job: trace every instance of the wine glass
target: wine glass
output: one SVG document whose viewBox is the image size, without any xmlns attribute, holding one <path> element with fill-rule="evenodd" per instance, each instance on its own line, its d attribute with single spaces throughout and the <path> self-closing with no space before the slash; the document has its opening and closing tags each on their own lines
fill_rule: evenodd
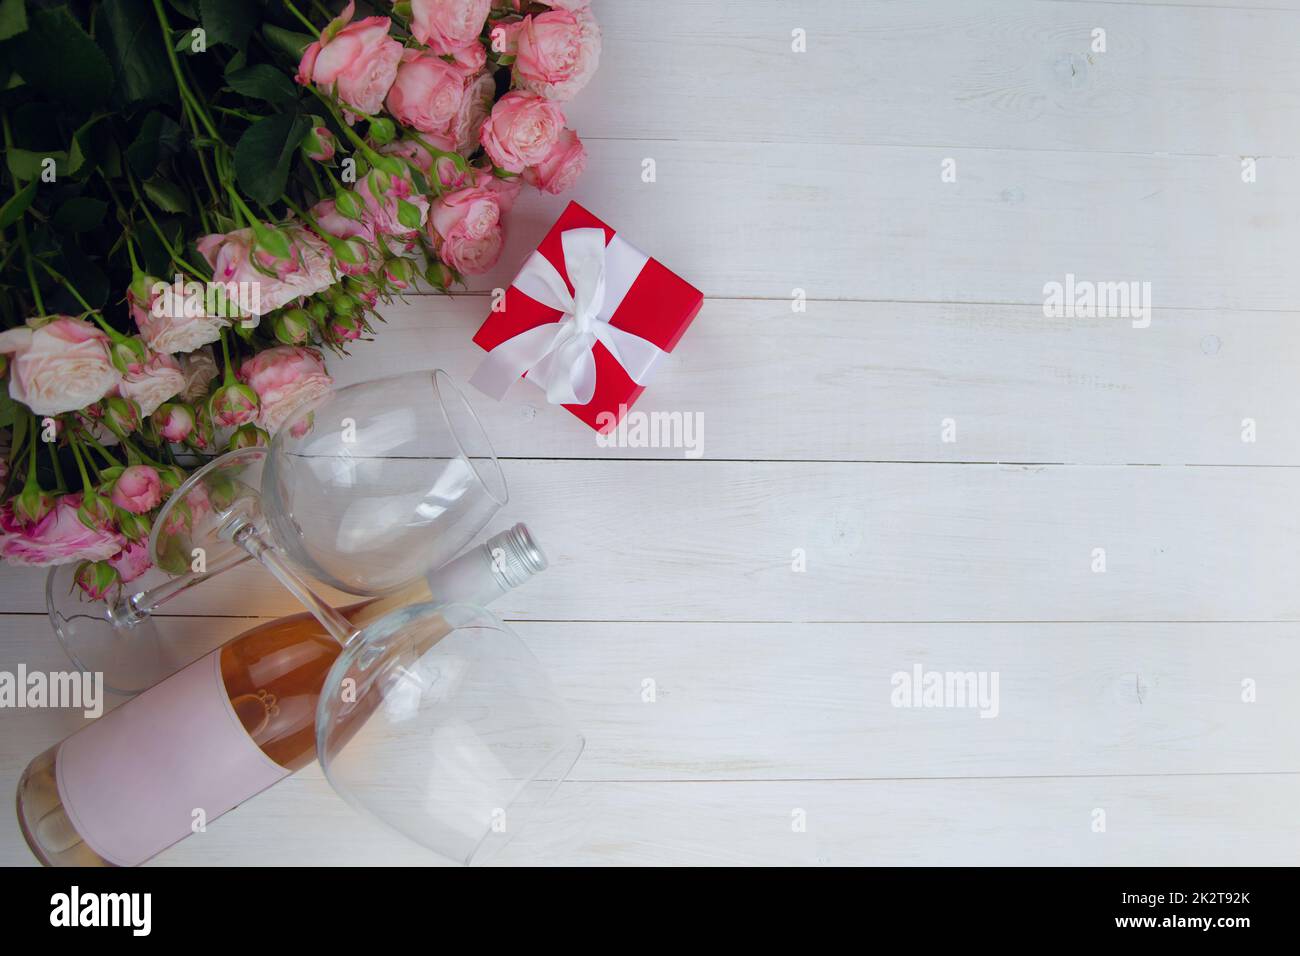
<svg viewBox="0 0 1300 956">
<path fill-rule="evenodd" d="M 370 813 L 411 840 L 466 865 L 484 863 L 533 818 L 579 757 L 585 744 L 545 671 L 519 637 L 488 611 L 471 605 L 424 603 L 396 610 L 362 630 L 335 661 L 316 706 L 317 756 L 330 783 L 350 804 Z"/>
<path fill-rule="evenodd" d="M 356 630 L 305 583 L 301 571 L 348 593 L 370 596 L 387 593 L 442 565 L 475 537 L 509 497 L 500 465 L 470 404 L 446 372 L 434 369 L 360 383 L 329 392 L 304 405 L 284 423 L 268 447 L 239 449 L 217 458 L 191 475 L 165 503 L 153 525 L 149 547 L 156 566 L 179 576 L 106 602 L 88 600 L 73 582 L 74 566 L 55 568 L 47 580 L 47 604 L 53 628 L 71 658 L 82 670 L 103 672 L 106 686 L 118 692 L 135 694 L 181 667 L 171 643 L 162 639 L 150 616 L 173 597 L 252 557 L 258 560 L 305 605 L 340 643 L 346 643 Z"/>
</svg>

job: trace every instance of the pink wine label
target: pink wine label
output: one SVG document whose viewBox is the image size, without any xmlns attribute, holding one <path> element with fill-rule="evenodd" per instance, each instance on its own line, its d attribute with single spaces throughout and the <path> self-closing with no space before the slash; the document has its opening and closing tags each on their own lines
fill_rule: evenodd
<svg viewBox="0 0 1300 956">
<path fill-rule="evenodd" d="M 57 787 L 66 814 L 89 847 L 114 864 L 134 867 L 291 773 L 265 755 L 246 732 L 231 705 L 221 676 L 219 648 L 95 721 L 63 742 L 56 758 Z"/>
</svg>

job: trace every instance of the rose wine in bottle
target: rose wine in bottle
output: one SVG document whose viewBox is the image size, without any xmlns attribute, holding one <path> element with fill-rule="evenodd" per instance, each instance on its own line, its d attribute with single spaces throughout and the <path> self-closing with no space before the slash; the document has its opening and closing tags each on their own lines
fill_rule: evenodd
<svg viewBox="0 0 1300 956">
<path fill-rule="evenodd" d="M 329 671 L 343 647 L 309 614 L 301 613 L 250 629 L 32 759 L 18 784 L 17 809 L 21 830 L 37 859 L 49 866 L 133 866 L 144 862 L 212 820 L 314 760 L 317 700 Z M 522 523 L 491 538 L 399 593 L 346 608 L 342 612 L 358 629 L 400 607 L 433 600 L 485 605 L 546 567 L 546 559 Z"/>
</svg>

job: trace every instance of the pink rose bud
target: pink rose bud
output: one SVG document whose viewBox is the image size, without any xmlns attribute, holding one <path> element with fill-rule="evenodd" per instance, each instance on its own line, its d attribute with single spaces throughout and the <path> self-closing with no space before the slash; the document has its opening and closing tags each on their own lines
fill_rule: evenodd
<svg viewBox="0 0 1300 956">
<path fill-rule="evenodd" d="M 355 315 L 362 307 L 360 300 L 353 294 L 344 290 L 340 287 L 333 290 L 330 298 L 331 314 L 336 317 L 345 317 Z"/>
<path fill-rule="evenodd" d="M 316 162 L 329 162 L 336 154 L 336 140 L 334 134 L 324 125 L 324 121 L 318 117 L 313 117 L 314 124 L 305 137 L 300 147 L 307 158 Z"/>
<path fill-rule="evenodd" d="M 122 583 L 129 583 L 144 574 L 152 565 L 149 554 L 149 549 L 146 542 L 139 540 L 134 541 L 116 555 L 106 561 L 118 574 Z"/>
<path fill-rule="evenodd" d="M 119 572 L 106 561 L 84 562 L 77 570 L 74 578 L 78 587 L 93 600 L 105 600 L 116 593 L 120 582 Z"/>
<path fill-rule="evenodd" d="M 154 468 L 146 465 L 134 465 L 125 469 L 113 485 L 112 494 L 113 504 L 131 514 L 143 514 L 158 506 L 162 500 L 162 489 L 160 476 Z"/>
<path fill-rule="evenodd" d="M 157 469 L 164 493 L 170 495 L 186 480 L 187 476 L 185 472 L 177 466 L 170 465 Z"/>
<path fill-rule="evenodd" d="M 19 521 L 30 524 L 36 524 L 54 508 L 57 498 L 44 491 L 34 480 L 25 485 L 23 491 L 12 499 L 12 507 L 14 515 Z"/>
<path fill-rule="evenodd" d="M 414 277 L 415 268 L 411 260 L 403 258 L 393 258 L 386 261 L 384 267 L 384 275 L 389 284 L 396 289 L 403 290 L 409 287 Z"/>
<path fill-rule="evenodd" d="M 372 117 L 368 124 L 368 137 L 373 144 L 380 145 L 385 145 L 392 142 L 397 137 L 397 128 L 393 121 L 385 117 Z"/>
<path fill-rule="evenodd" d="M 364 323 L 360 318 L 354 315 L 336 316 L 331 320 L 327 330 L 330 340 L 337 343 L 357 340 L 363 335 Z"/>
<path fill-rule="evenodd" d="M 424 270 L 424 277 L 433 287 L 445 292 L 457 279 L 456 274 L 445 264 L 434 261 Z"/>
<path fill-rule="evenodd" d="M 188 447 L 202 453 L 208 453 L 212 451 L 214 444 L 213 424 L 209 411 L 209 403 L 204 403 L 202 407 L 196 409 L 195 422 L 194 427 L 183 443 Z"/>
<path fill-rule="evenodd" d="M 257 392 L 246 384 L 233 383 L 221 387 L 214 393 L 209 402 L 210 412 L 214 426 L 221 428 L 239 426 L 256 419 L 259 406 Z"/>
<path fill-rule="evenodd" d="M 138 515 L 127 512 L 120 512 L 118 516 L 118 529 L 130 542 L 141 541 L 147 538 L 152 528 L 152 521 L 146 513 Z"/>
<path fill-rule="evenodd" d="M 114 366 L 124 375 L 131 375 L 140 373 L 150 358 L 148 348 L 142 339 L 135 337 L 120 337 L 110 345 L 110 355 Z"/>
<path fill-rule="evenodd" d="M 120 437 L 138 430 L 141 424 L 140 409 L 135 401 L 119 396 L 111 396 L 100 402 L 103 415 L 102 420 L 107 427 Z"/>
<path fill-rule="evenodd" d="M 189 406 L 178 403 L 165 403 L 156 410 L 151 419 L 166 442 L 183 443 L 195 426 L 194 412 Z"/>
<path fill-rule="evenodd" d="M 229 452 L 244 448 L 269 445 L 270 437 L 266 431 L 251 423 L 238 427 L 231 435 L 227 445 Z"/>
<path fill-rule="evenodd" d="M 288 345 L 300 345 L 307 341 L 313 326 L 312 318 L 306 310 L 301 308 L 294 308 L 277 315 L 273 321 L 273 331 L 277 339 L 281 342 Z"/>
<path fill-rule="evenodd" d="M 77 506 L 77 517 L 83 526 L 93 531 L 108 533 L 115 533 L 115 517 L 112 504 L 109 500 L 91 490 L 80 496 L 80 500 Z"/>
<path fill-rule="evenodd" d="M 365 211 L 365 204 L 356 195 L 354 191 L 340 188 L 335 194 L 334 201 L 334 209 L 337 213 L 350 220 L 361 220 Z M 341 236 L 347 238 L 351 237 Z"/>
</svg>

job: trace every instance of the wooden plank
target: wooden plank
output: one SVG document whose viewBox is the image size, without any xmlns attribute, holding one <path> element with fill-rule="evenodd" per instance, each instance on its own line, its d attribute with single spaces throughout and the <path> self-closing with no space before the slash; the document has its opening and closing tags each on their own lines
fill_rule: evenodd
<svg viewBox="0 0 1300 956">
<path fill-rule="evenodd" d="M 595 80 L 566 110 L 583 137 L 977 147 L 1286 156 L 1300 154 L 1300 67 L 1292 51 L 1299 26 L 1294 0 L 1205 3 L 1233 9 L 1196 9 L 1188 4 L 1036 2 L 1032 0 L 932 0 L 922 3 L 823 0 L 819 2 L 674 0 L 652 4 L 604 3 L 596 9 L 604 32 L 603 65 Z M 807 31 L 806 53 L 792 53 L 792 31 Z M 1094 50 L 1093 29 L 1105 29 L 1105 52 Z"/>
<path fill-rule="evenodd" d="M 1292 731 L 1300 714 L 1300 663 L 1294 625 L 1115 624 L 851 625 L 516 622 L 512 625 L 543 662 L 588 742 L 572 777 L 583 782 L 637 781 L 926 778 L 1290 772 L 1300 769 L 1300 744 Z M 23 710 L 1 711 L 0 788 L 13 782 L 31 757 L 87 723 L 79 711 Z M 1 669 L 68 670 L 51 636 L 28 617 L 0 616 Z M 925 701 L 903 693 L 918 666 L 923 672 L 973 674 L 985 699 L 948 699 L 949 706 L 898 706 Z M 186 653 L 195 658 L 256 621 L 185 621 Z"/>
<path fill-rule="evenodd" d="M 710 296 L 790 299 L 797 288 L 813 299 L 1017 303 L 1043 307 L 1045 283 L 1066 281 L 1067 273 L 1089 282 L 1149 282 L 1153 305 L 1173 309 L 1295 309 L 1290 267 L 1300 250 L 1300 221 L 1280 211 L 1300 206 L 1300 159 L 1260 159 L 1256 183 L 1243 183 L 1238 156 L 1148 156 L 820 144 L 695 142 L 628 140 L 592 142 L 589 168 L 572 196 L 552 197 L 528 191 L 513 208 L 501 263 L 471 286 L 480 291 L 506 285 L 569 199 L 576 199 Z M 950 154 L 958 159 L 958 182 L 941 182 L 941 162 Z M 642 162 L 656 160 L 656 182 L 641 181 Z"/>
<path fill-rule="evenodd" d="M 684 458 L 735 459 L 1300 465 L 1300 387 L 1282 355 L 1300 355 L 1300 314 L 1158 310 L 1146 330 L 1112 319 L 1048 319 L 1036 307 L 880 303 L 812 302 L 799 314 L 785 301 L 710 300 L 676 351 L 662 363 L 636 410 L 693 416 L 699 447 L 602 447 L 591 430 L 562 409 L 548 406 L 541 391 L 522 381 L 501 404 L 465 387 L 499 454 L 508 457 Z M 432 300 L 418 296 L 388 309 L 376 341 L 357 345 L 351 358 L 330 362 L 339 385 L 437 364 L 465 383 L 485 354 L 470 340 L 488 309 L 480 296 Z M 1256 421 L 1255 442 L 1242 441 L 1244 418 Z M 944 442 L 943 421 L 954 421 L 956 441 Z"/>
<path fill-rule="evenodd" d="M 886 863 L 1281 864 L 1295 858 L 1300 842 L 1293 809 L 1300 792 L 1300 775 L 1289 773 L 1186 774 L 1184 768 L 1259 769 L 1294 763 L 1297 671 L 1289 628 L 1278 626 L 1011 626 L 816 627 L 517 623 L 516 627 L 554 675 L 590 742 L 573 780 L 499 861 L 504 864 Z M 270 863 L 265 847 L 275 845 L 274 862 L 304 864 L 433 863 L 438 861 L 346 807 L 313 766 L 252 800 L 158 859 L 161 865 Z M 1000 716 L 984 721 L 971 711 L 894 709 L 888 704 L 889 670 L 916 661 L 931 669 L 1001 667 Z M 11 791 L 28 759 L 84 722 L 68 711 L 0 711 L 0 788 Z M 62 668 L 58 649 L 31 617 L 0 617 L 1 667 Z M 194 652 L 249 622 L 190 622 Z M 0 863 L 32 863 L 16 827 L 0 828 Z M 942 776 L 948 779 L 771 779 L 799 773 Z M 1258 675 L 1258 703 L 1241 703 L 1238 674 Z M 975 777 L 1082 770 L 1104 775 L 981 779 Z M 1109 776 L 1133 764 L 1167 775 Z M 656 702 L 641 700 L 646 676 L 656 679 Z M 795 809 L 805 811 L 806 832 L 791 830 Z M 1105 812 L 1106 832 L 1092 832 L 1098 808 Z"/>
<path fill-rule="evenodd" d="M 503 464 L 513 497 L 489 530 L 526 519 L 553 561 L 545 577 L 503 598 L 498 610 L 508 617 L 552 620 L 855 621 L 1290 621 L 1300 619 L 1295 546 L 1300 520 L 1291 506 L 1300 491 L 1300 470 L 1282 468 L 1089 467 L 776 462 L 511 460 Z M 279 615 L 296 609 L 292 599 L 261 570 L 247 564 L 176 599 L 177 613 Z M 12 612 L 41 612 L 43 604 L 40 569 L 11 569 L 0 577 L 0 607 Z M 1093 572 L 1097 548 L 1105 549 L 1106 572 Z M 794 572 L 801 548 L 807 571 Z"/>
<path fill-rule="evenodd" d="M 501 865 L 1290 865 L 1300 850 L 1300 829 L 1294 809 L 1300 796 L 1300 778 L 1295 775 L 989 780 L 639 784 L 575 784 L 562 786 L 547 809 L 495 861 Z M 314 767 L 282 783 L 159 857 L 159 865 L 236 864 L 431 865 L 440 861 L 357 814 L 330 791 Z M 805 831 L 793 831 L 796 810 L 804 811 Z M 1093 832 L 1098 810 L 1104 812 L 1105 832 Z M 24 846 L 4 857 L 24 863 Z"/>
</svg>

